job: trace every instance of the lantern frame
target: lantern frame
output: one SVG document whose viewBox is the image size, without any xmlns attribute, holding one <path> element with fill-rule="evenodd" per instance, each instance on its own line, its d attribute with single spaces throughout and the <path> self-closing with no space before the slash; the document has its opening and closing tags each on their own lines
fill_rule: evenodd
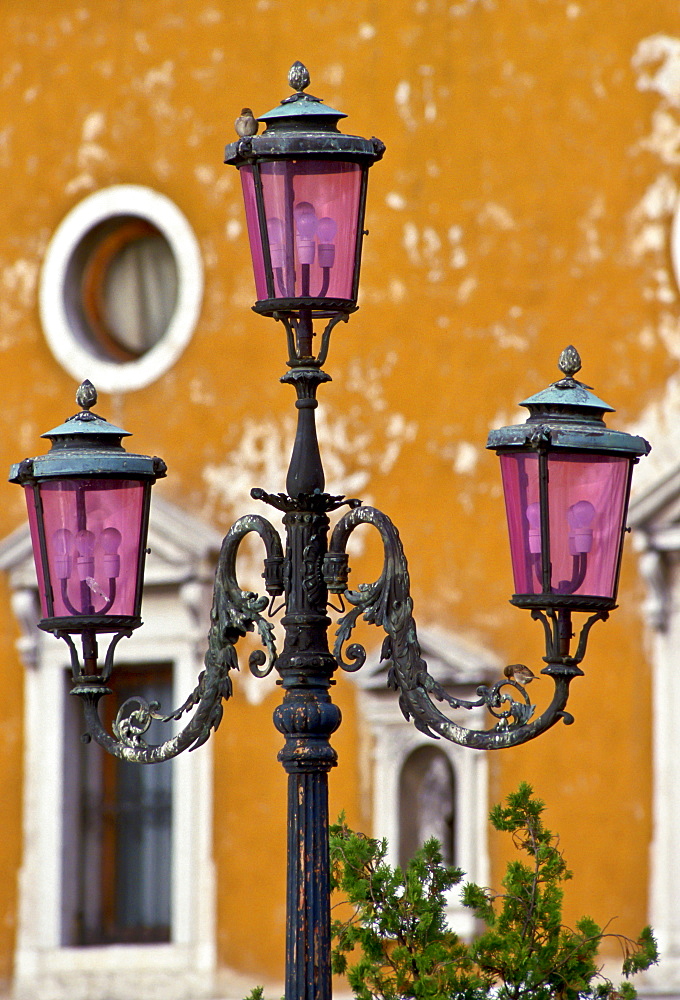
<svg viewBox="0 0 680 1000">
<path fill-rule="evenodd" d="M 562 352 L 559 365 L 564 377 L 520 403 L 529 409 L 530 415 L 524 424 L 504 427 L 490 432 L 487 443 L 501 458 L 528 456 L 537 462 L 538 496 L 533 528 L 525 524 L 524 559 L 531 550 L 535 560 L 534 572 L 540 583 L 540 593 L 534 590 L 512 594 L 511 603 L 523 609 L 607 612 L 615 608 L 633 467 L 641 456 L 648 454 L 651 445 L 643 438 L 605 427 L 603 415 L 614 410 L 574 377 L 581 367 L 580 356 L 572 346 Z M 629 463 L 618 495 L 609 498 L 620 505 L 614 540 L 609 542 L 609 577 L 611 581 L 606 594 L 576 593 L 586 578 L 589 547 L 592 541 L 592 531 L 584 528 L 584 538 L 572 552 L 574 567 L 572 580 L 556 588 L 553 576 L 553 554 L 557 548 L 557 540 L 551 532 L 551 507 L 550 474 L 558 462 L 573 459 L 576 466 L 580 456 L 583 467 L 598 456 Z M 518 506 L 511 495 L 510 474 L 503 476 L 515 582 L 532 575 L 533 570 L 524 570 L 517 563 L 520 546 L 515 535 L 517 511 L 521 509 L 521 518 L 528 518 L 529 505 L 526 495 Z"/>
<path fill-rule="evenodd" d="M 59 636 L 121 632 L 128 634 L 142 624 L 141 605 L 149 516 L 151 485 L 166 474 L 166 464 L 159 458 L 125 452 L 121 440 L 130 434 L 91 411 L 97 400 L 96 389 L 86 380 L 75 395 L 81 411 L 41 436 L 51 441 L 51 450 L 44 455 L 26 459 L 12 466 L 9 481 L 25 487 L 35 564 L 43 611 L 48 611 L 37 625 L 41 629 Z M 124 602 L 133 609 L 131 614 L 109 614 L 104 610 L 55 615 L 55 605 L 69 603 L 67 596 L 55 601 L 54 557 L 49 554 L 45 506 L 41 486 L 62 483 L 76 494 L 75 504 L 82 504 L 83 518 L 87 494 L 124 484 L 139 484 L 142 492 L 138 505 L 134 591 L 132 599 Z M 114 607 L 116 599 L 110 594 L 104 606 Z M 66 590 L 64 578 L 60 576 L 64 595 Z M 113 563 L 121 558 L 113 551 Z M 70 530 L 64 526 L 57 530 Z"/>
</svg>

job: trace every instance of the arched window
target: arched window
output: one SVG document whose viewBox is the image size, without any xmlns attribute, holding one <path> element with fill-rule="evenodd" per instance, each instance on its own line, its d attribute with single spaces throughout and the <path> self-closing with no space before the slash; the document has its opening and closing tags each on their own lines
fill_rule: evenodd
<svg viewBox="0 0 680 1000">
<path fill-rule="evenodd" d="M 442 845 L 445 861 L 463 869 L 469 880 L 488 885 L 487 820 L 487 755 L 444 740 L 435 742 L 404 719 L 394 692 L 387 687 L 387 666 L 376 661 L 351 676 L 360 689 L 359 708 L 370 737 L 371 753 L 370 785 L 372 793 L 373 835 L 386 838 L 388 843 L 387 861 L 392 865 L 404 865 L 423 842 L 434 835 Z M 500 667 L 495 657 L 484 650 L 470 647 L 455 636 L 438 630 L 420 628 L 418 639 L 431 673 L 447 690 L 459 697 L 474 700 L 477 686 L 499 676 Z M 454 888 L 447 898 L 448 925 L 462 937 L 471 938 L 477 930 L 474 915 L 461 904 L 459 888 Z M 461 709 L 454 718 L 462 724 L 474 728 L 483 728 L 485 721 L 483 708 L 467 712 Z"/>
<path fill-rule="evenodd" d="M 456 802 L 455 779 L 453 769 L 444 752 L 436 747 L 421 746 L 412 752 L 403 764 L 399 784 L 399 863 L 403 868 L 422 845 L 433 836 L 440 843 L 444 862 L 452 866 L 456 861 L 455 840 L 455 806 Z"/>
</svg>

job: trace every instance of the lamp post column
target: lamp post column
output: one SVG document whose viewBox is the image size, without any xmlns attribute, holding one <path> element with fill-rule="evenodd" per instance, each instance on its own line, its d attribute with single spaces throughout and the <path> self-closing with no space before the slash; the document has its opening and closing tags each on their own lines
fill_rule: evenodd
<svg viewBox="0 0 680 1000">
<path fill-rule="evenodd" d="M 274 723 L 286 740 L 278 756 L 288 776 L 286 1000 L 331 1000 L 330 873 L 328 838 L 328 772 L 337 762 L 337 754 L 330 744 L 330 736 L 340 725 L 341 713 L 328 694 L 337 662 L 328 649 L 327 630 L 331 623 L 326 613 L 328 592 L 320 569 L 327 547 L 329 520 L 326 512 L 336 504 L 323 492 L 324 480 L 314 425 L 315 387 L 329 377 L 317 370 L 299 369 L 283 379 L 295 383 L 298 394 L 298 433 L 287 480 L 289 496 L 276 498 L 285 511 L 284 520 L 287 541 L 284 568 L 286 613 L 282 621 L 286 635 L 284 648 L 276 663 L 285 694 L 283 702 L 274 713 Z"/>
</svg>

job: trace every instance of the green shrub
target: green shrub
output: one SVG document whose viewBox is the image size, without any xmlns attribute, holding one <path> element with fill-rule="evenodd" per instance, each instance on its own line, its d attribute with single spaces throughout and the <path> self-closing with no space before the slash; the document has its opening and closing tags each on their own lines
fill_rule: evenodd
<svg viewBox="0 0 680 1000">
<path fill-rule="evenodd" d="M 333 971 L 346 974 L 356 1000 L 550 1000 L 630 1000 L 638 994 L 628 981 L 617 988 L 600 973 L 597 957 L 603 938 L 616 937 L 623 949 L 623 975 L 627 977 L 650 966 L 658 959 L 652 931 L 645 927 L 637 941 L 613 934 L 586 916 L 572 930 L 562 924 L 563 883 L 572 877 L 559 850 L 557 837 L 542 824 L 543 803 L 534 797 L 530 786 L 524 783 L 507 800 L 507 805 L 494 807 L 489 816 L 494 829 L 510 833 L 521 857 L 509 862 L 499 895 L 470 882 L 462 887 L 462 901 L 486 928 L 469 946 L 446 927 L 446 892 L 463 881 L 462 871 L 444 865 L 437 840 L 429 840 L 403 870 L 386 864 L 387 843 L 351 831 L 342 818 L 331 830 L 331 859 L 333 886 L 345 896 L 350 915 L 333 921 Z"/>
</svg>

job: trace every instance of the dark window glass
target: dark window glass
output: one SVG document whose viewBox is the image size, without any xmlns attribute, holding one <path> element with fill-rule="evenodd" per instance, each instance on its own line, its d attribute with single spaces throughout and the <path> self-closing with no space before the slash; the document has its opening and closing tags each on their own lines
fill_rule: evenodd
<svg viewBox="0 0 680 1000">
<path fill-rule="evenodd" d="M 151 765 L 132 764 L 110 756 L 94 743 L 82 744 L 78 731 L 80 704 L 74 704 L 66 714 L 65 754 L 64 893 L 64 944 L 76 945 L 164 942 L 171 940 L 172 761 Z M 172 670 L 170 664 L 117 668 L 116 697 L 118 704 L 136 694 L 169 708 L 172 694 Z M 150 744 L 167 738 L 167 732 L 154 732 L 154 723 L 146 737 Z M 100 704 L 103 716 L 113 699 L 106 697 Z"/>
<path fill-rule="evenodd" d="M 448 864 L 455 864 L 455 778 L 450 762 L 444 753 L 437 748 L 422 746 L 413 751 L 406 760 L 401 771 L 399 793 L 399 864 L 404 867 L 416 851 L 430 838 L 435 837 L 441 844 L 444 862 Z"/>
<path fill-rule="evenodd" d="M 178 292 L 178 270 L 172 250 L 163 234 L 148 220 L 133 216 L 115 216 L 94 227 L 81 241 L 69 262 L 66 285 L 66 305 L 75 326 L 102 359 L 125 362 L 141 357 L 164 336 L 175 309 Z"/>
</svg>

